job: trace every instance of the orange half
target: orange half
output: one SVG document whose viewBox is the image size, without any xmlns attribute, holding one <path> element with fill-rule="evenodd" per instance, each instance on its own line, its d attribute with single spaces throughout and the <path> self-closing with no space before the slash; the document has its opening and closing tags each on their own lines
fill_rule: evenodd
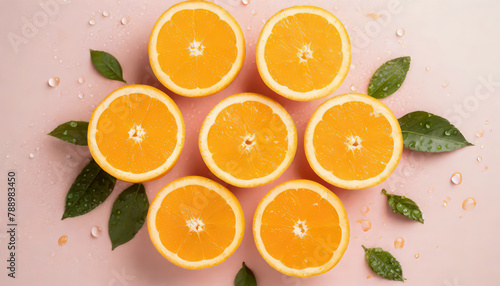
<svg viewBox="0 0 500 286">
<path fill-rule="evenodd" d="M 222 90 L 234 80 L 242 67 L 245 56 L 245 42 L 242 30 L 234 18 L 226 11 L 218 5 L 205 1 L 186 1 L 173 6 L 162 15 L 155 24 L 150 37 L 149 46 L 149 58 L 152 69 L 159 81 L 169 89 L 181 95 L 191 97 L 197 97 L 210 95 Z"/>
<path fill-rule="evenodd" d="M 244 229 L 244 218 L 242 209 L 235 196 L 228 190 L 216 182 L 203 177 L 189 176 L 173 181 L 161 190 L 155 197 L 150 206 L 147 219 L 147 223 L 150 237 L 157 250 L 166 258 L 173 263 L 184 268 L 197 269 L 210 267 L 221 263 L 234 253 L 242 240 Z"/>
<path fill-rule="evenodd" d="M 185 132 L 184 123 L 180 111 L 174 102 L 162 91 L 146 85 L 128 85 L 114 91 L 99 104 L 93 113 L 89 123 L 88 134 L 88 145 L 93 158 L 101 167 L 106 172 L 118 179 L 129 182 L 141 182 L 151 180 L 163 175 L 173 167 L 179 157 L 184 144 Z"/>
<path fill-rule="evenodd" d="M 326 188 L 318 183 L 307 180 L 295 180 L 286 182 L 274 188 L 261 200 L 254 215 L 253 230 L 256 246 L 263 258 L 275 269 L 285 274 L 292 276 L 304 277 L 322 274 L 330 270 L 340 261 L 348 245 L 350 229 L 347 214 L 339 198 Z"/>
<path fill-rule="evenodd" d="M 305 134 L 305 146 L 306 156 L 313 170 L 326 181 L 341 188 L 352 189 L 368 188 L 376 185 L 387 179 L 397 166 L 402 154 L 403 146 L 402 134 L 398 121 L 392 112 L 381 101 L 366 95 L 353 93 L 336 96 L 319 106 L 310 119 Z"/>
</svg>

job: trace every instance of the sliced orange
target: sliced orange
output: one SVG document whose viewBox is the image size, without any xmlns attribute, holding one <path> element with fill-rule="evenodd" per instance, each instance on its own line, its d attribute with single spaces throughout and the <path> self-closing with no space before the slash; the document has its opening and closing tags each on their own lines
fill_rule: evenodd
<svg viewBox="0 0 500 286">
<path fill-rule="evenodd" d="M 107 173 L 121 180 L 131 182 L 141 182 L 151 180 L 163 175 L 173 167 L 179 157 L 184 144 L 185 132 L 184 122 L 180 111 L 174 102 L 162 91 L 146 85 L 128 85 L 114 91 L 99 104 L 93 113 L 89 123 L 88 134 L 88 145 L 93 158 Z"/>
<path fill-rule="evenodd" d="M 370 188 L 386 180 L 395 169 L 401 157 L 403 148 L 403 142 L 401 130 L 398 121 L 392 112 L 382 102 L 367 95 L 353 93 L 337 96 L 320 105 L 309 120 L 305 135 L 305 148 L 306 156 L 313 170 L 326 181 L 341 188 L 352 189 Z"/>
<path fill-rule="evenodd" d="M 304 277 L 322 274 L 330 270 L 339 262 L 348 246 L 350 231 L 347 214 L 340 199 L 325 187 L 315 182 L 307 180 L 294 180 L 283 183 L 274 188 L 262 199 L 257 208 L 254 216 L 253 227 L 254 238 L 258 250 L 264 259 L 275 269 L 285 274 L 292 276 Z"/>
<path fill-rule="evenodd" d="M 243 64 L 245 56 L 245 42 L 242 30 L 234 18 L 226 11 L 217 5 L 206 1 L 186 1 L 173 6 L 166 11 L 155 24 L 149 42 L 149 59 L 154 73 L 161 83 L 174 92 L 184 96 L 193 97 L 207 96 L 220 91 L 229 85 L 237 76 Z"/>
<path fill-rule="evenodd" d="M 317 7 L 307 6 L 297 6 L 282 10 L 269 19 L 261 33 L 256 48 L 256 58 L 258 70 L 265 84 L 279 94 L 290 99 L 304 101 L 317 99 L 329 95 L 339 87 L 345 78 L 350 67 L 351 55 L 349 38 L 345 28 L 338 18 L 328 11 Z"/>
<path fill-rule="evenodd" d="M 242 241 L 244 230 L 244 217 L 242 209 L 236 198 L 229 190 L 217 183 L 204 177 L 190 176 L 173 181 L 157 193 L 150 206 L 147 219 L 147 223 L 150 237 L 157 250 L 167 259 L 178 266 L 191 269 L 207 268 L 221 263 L 234 253 Z"/>
<path fill-rule="evenodd" d="M 199 146 L 202 157 L 209 169 L 218 177 L 228 183 L 240 187 L 253 187 L 268 183 L 279 177 L 288 167 L 291 163 L 295 154 L 297 142 L 296 128 L 292 119 L 285 109 L 277 102 L 261 95 L 250 93 L 243 93 L 228 97 L 215 106 L 208 115 L 202 125 L 199 138 Z"/>
</svg>

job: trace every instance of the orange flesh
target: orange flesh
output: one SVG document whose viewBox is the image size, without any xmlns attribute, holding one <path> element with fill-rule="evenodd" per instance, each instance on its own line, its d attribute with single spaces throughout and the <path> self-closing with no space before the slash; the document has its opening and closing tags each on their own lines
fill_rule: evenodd
<svg viewBox="0 0 500 286">
<path fill-rule="evenodd" d="M 368 104 L 361 102 L 348 102 L 341 105 L 331 107 L 323 116 L 322 120 L 317 125 L 314 132 L 313 144 L 318 162 L 322 167 L 331 172 L 337 177 L 343 180 L 363 180 L 375 177 L 384 171 L 393 154 L 394 146 L 394 141 L 392 137 L 392 128 L 388 120 L 383 116 L 379 114 L 375 114 L 373 107 Z M 349 141 L 349 138 L 358 136 L 360 140 Z M 349 146 L 357 147 L 350 151 Z"/>
<path fill-rule="evenodd" d="M 293 91 L 300 92 L 307 92 L 312 90 L 324 88 L 331 83 L 338 73 L 342 64 L 343 59 L 341 38 L 337 29 L 323 17 L 317 15 L 305 13 L 299 13 L 280 20 L 273 28 L 265 47 L 265 59 L 270 74 L 275 81 L 281 85 L 286 86 Z M 311 58 L 301 62 L 301 59 L 305 59 L 308 57 L 303 50 L 307 45 L 312 52 Z"/>
<path fill-rule="evenodd" d="M 137 93 L 122 96 L 111 102 L 108 108 L 104 110 L 99 119 L 97 125 L 96 141 L 99 149 L 110 165 L 119 170 L 136 174 L 144 173 L 157 168 L 164 164 L 176 147 L 178 127 L 174 117 L 163 102 L 144 94 Z M 139 125 L 145 132 L 142 141 L 138 142 L 130 137 L 129 131 Z"/>
<path fill-rule="evenodd" d="M 202 88 L 208 88 L 219 82 L 231 69 L 237 57 L 236 36 L 231 27 L 216 14 L 210 11 L 202 9 L 195 9 L 193 10 L 183 10 L 174 14 L 171 19 L 164 24 L 159 33 L 156 49 L 158 53 L 158 60 L 162 70 L 177 85 L 183 88 L 189 89 Z M 190 47 L 195 48 L 194 54 L 197 48 L 190 45 L 195 41 L 201 43 L 200 50 L 203 45 L 202 55 L 192 55 Z"/>
<path fill-rule="evenodd" d="M 332 205 L 317 193 L 308 189 L 289 189 L 279 194 L 266 208 L 263 213 L 260 234 L 264 245 L 268 253 L 274 258 L 280 261 L 288 267 L 295 269 L 303 269 L 309 267 L 318 267 L 330 261 L 340 242 L 342 236 L 338 213 Z M 294 233 L 294 227 L 299 220 L 304 221 L 307 229 L 302 237 Z"/>
<path fill-rule="evenodd" d="M 172 252 L 177 254 L 180 258 L 189 261 L 200 261 L 214 258 L 220 255 L 232 242 L 234 238 L 236 221 L 234 212 L 224 199 L 216 192 L 200 185 L 189 185 L 170 192 L 164 199 L 157 213 L 156 220 L 156 227 L 159 233 L 160 239 L 165 248 Z M 198 231 L 191 231 L 187 223 L 192 219 L 198 219 L 203 222 L 202 230 Z"/>
<path fill-rule="evenodd" d="M 262 103 L 254 101 L 245 101 L 247 102 L 233 104 L 227 107 L 220 112 L 208 133 L 208 147 L 214 161 L 219 168 L 237 178 L 247 180 L 264 177 L 270 174 L 279 167 L 285 158 L 288 147 L 287 130 L 285 125 L 279 116 L 273 112 L 270 107 Z"/>
</svg>

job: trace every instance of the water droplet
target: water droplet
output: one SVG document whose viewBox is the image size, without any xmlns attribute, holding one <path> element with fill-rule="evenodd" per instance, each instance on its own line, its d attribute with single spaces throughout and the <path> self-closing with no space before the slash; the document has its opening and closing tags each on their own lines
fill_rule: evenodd
<svg viewBox="0 0 500 286">
<path fill-rule="evenodd" d="M 447 130 L 443 133 L 447 136 L 450 136 L 451 134 L 451 130 Z"/>
<path fill-rule="evenodd" d="M 462 180 L 462 174 L 460 172 L 456 172 L 452 174 L 451 178 L 452 184 L 453 182 L 456 186 L 457 185 L 461 184 Z"/>
<path fill-rule="evenodd" d="M 431 69 L 431 66 L 426 66 L 425 70 L 428 71 L 432 70 Z"/>
<path fill-rule="evenodd" d="M 364 232 L 366 232 L 370 230 L 372 225 L 370 221 L 366 219 L 361 219 L 363 220 L 359 220 L 356 222 L 360 223 L 361 227 Z"/>
<path fill-rule="evenodd" d="M 405 242 L 404 238 L 400 237 L 398 237 L 394 242 L 394 246 L 396 249 L 400 249 L 404 247 Z"/>
<path fill-rule="evenodd" d="M 129 23 L 129 19 L 126 15 L 125 17 L 122 17 L 121 21 L 120 21 L 122 25 L 127 25 Z"/>
<path fill-rule="evenodd" d="M 81 75 L 78 79 L 78 83 L 83 84 L 85 82 L 85 78 L 82 76 Z"/>
<path fill-rule="evenodd" d="M 90 83 L 88 85 L 89 88 L 92 88 L 93 85 Z"/>
<path fill-rule="evenodd" d="M 102 12 L 102 16 L 104 17 L 108 17 L 109 16 L 109 12 L 105 10 Z"/>
<path fill-rule="evenodd" d="M 49 86 L 54 87 L 58 86 L 60 82 L 60 79 L 57 77 L 51 77 L 50 79 L 49 77 L 48 84 Z"/>
<path fill-rule="evenodd" d="M 485 147 L 485 145 L 483 144 L 479 146 L 481 147 L 479 148 L 484 149 Z"/>
<path fill-rule="evenodd" d="M 357 88 L 354 84 L 350 86 L 351 91 L 355 92 L 356 90 L 357 92 Z"/>
<path fill-rule="evenodd" d="M 84 99 L 85 95 L 84 93 L 80 92 L 79 92 L 78 96 L 80 99 Z"/>
<path fill-rule="evenodd" d="M 442 87 L 445 88 L 447 87 L 449 83 L 447 81 L 443 81 L 442 83 Z"/>
<path fill-rule="evenodd" d="M 482 161 L 482 157 L 480 156 L 478 156 L 477 159 L 478 162 L 481 162 Z"/>
<path fill-rule="evenodd" d="M 485 122 L 485 125 L 489 125 L 487 124 L 489 123 L 487 119 Z"/>
<path fill-rule="evenodd" d="M 431 126 L 431 124 L 430 123 L 426 123 L 425 126 L 428 130 Z"/>
<path fill-rule="evenodd" d="M 476 206 L 476 201 L 475 199 L 470 197 L 471 198 L 468 198 L 463 201 L 462 208 L 466 211 L 472 211 Z"/>
<path fill-rule="evenodd" d="M 409 167 L 406 166 L 402 168 L 401 172 L 403 176 L 408 177 L 411 175 L 411 171 Z"/>
<path fill-rule="evenodd" d="M 360 211 L 363 216 L 367 216 L 366 215 L 370 210 L 368 206 L 364 206 L 361 210 L 362 211 Z"/>
<path fill-rule="evenodd" d="M 416 259 L 420 258 L 419 257 L 419 253 L 416 253 L 415 256 Z"/>
<path fill-rule="evenodd" d="M 374 277 L 375 276 L 369 275 L 368 275 L 366 279 L 370 279 Z"/>
<path fill-rule="evenodd" d="M 484 133 L 484 130 L 482 129 L 477 131 L 473 134 L 478 138 L 479 138 L 483 137 Z"/>
<path fill-rule="evenodd" d="M 58 239 L 58 243 L 60 246 L 64 246 L 67 242 L 68 238 L 67 235 L 63 235 Z"/>
<path fill-rule="evenodd" d="M 256 10 L 251 10 L 251 14 L 254 15 L 258 14 L 257 13 Z"/>
<path fill-rule="evenodd" d="M 30 159 L 32 159 L 36 156 L 32 153 L 30 153 L 29 156 Z"/>
<path fill-rule="evenodd" d="M 242 4 L 247 5 L 250 3 L 250 0 L 241 0 Z"/>
<path fill-rule="evenodd" d="M 396 34 L 399 38 L 400 37 L 404 36 L 405 32 L 405 30 L 401 28 L 399 28 L 398 30 L 397 28 Z"/>
<path fill-rule="evenodd" d="M 69 125 L 74 128 L 75 126 L 76 128 L 78 124 L 76 123 L 78 122 L 71 121 Z"/>
<path fill-rule="evenodd" d="M 252 29 L 252 26 L 248 26 L 247 29 L 249 31 L 253 30 Z"/>
<path fill-rule="evenodd" d="M 91 230 L 91 235 L 96 238 L 100 237 L 102 233 L 102 228 L 98 226 L 93 226 Z"/>
<path fill-rule="evenodd" d="M 93 26 L 96 24 L 96 20 L 94 19 L 90 19 L 89 22 L 90 25 Z"/>
</svg>

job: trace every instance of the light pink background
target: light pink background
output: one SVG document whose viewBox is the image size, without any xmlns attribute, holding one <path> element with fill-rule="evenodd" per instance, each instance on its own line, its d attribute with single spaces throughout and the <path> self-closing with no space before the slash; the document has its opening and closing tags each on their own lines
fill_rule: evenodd
<svg viewBox="0 0 500 286">
<path fill-rule="evenodd" d="M 200 175 L 215 179 L 203 162 L 197 147 L 198 132 L 203 119 L 213 106 L 227 96 L 241 92 L 257 92 L 277 100 L 289 111 L 297 126 L 299 142 L 295 160 L 282 177 L 269 185 L 246 190 L 228 186 L 237 196 L 245 211 L 246 231 L 242 244 L 233 256 L 219 266 L 197 271 L 181 269 L 166 260 L 153 248 L 145 226 L 132 241 L 112 251 L 107 232 L 108 218 L 113 200 L 129 184 L 120 182 L 105 203 L 86 215 L 60 221 L 66 193 L 77 174 L 90 158 L 88 148 L 75 146 L 45 135 L 59 124 L 71 120 L 88 120 L 95 106 L 109 93 L 124 84 L 103 78 L 91 67 L 89 48 L 108 51 L 120 60 L 127 82 L 159 86 L 148 64 L 147 44 L 151 30 L 157 18 L 176 1 L 73 1 L 63 4 L 44 21 L 46 13 L 37 1 L 3 1 L 0 20 L 1 50 L 0 84 L 2 88 L 1 103 L 0 186 L 0 285 L 230 285 L 243 260 L 253 270 L 260 285 L 388 285 L 396 283 L 378 278 L 367 279 L 367 275 L 374 275 L 365 263 L 361 244 L 371 247 L 378 246 L 390 251 L 402 264 L 406 285 L 498 285 L 500 278 L 499 218 L 498 206 L 500 202 L 499 177 L 500 158 L 498 128 L 500 99 L 499 44 L 498 13 L 500 6 L 498 1 L 400 1 L 321 1 L 303 0 L 275 1 L 253 0 L 246 7 L 238 0 L 216 0 L 236 18 L 244 31 L 247 43 L 247 56 L 241 73 L 227 89 L 211 97 L 196 99 L 184 98 L 166 90 L 182 111 L 186 125 L 186 143 L 180 159 L 171 172 L 162 178 L 145 184 L 150 199 L 166 184 L 177 178 L 188 175 Z M 398 56 L 412 56 L 411 68 L 404 84 L 397 93 L 383 100 L 398 117 L 415 110 L 425 110 L 451 119 L 474 145 L 448 154 L 424 154 L 405 150 L 400 164 L 388 181 L 372 189 L 353 191 L 337 189 L 315 175 L 306 161 L 303 149 L 303 131 L 310 115 L 324 99 L 311 102 L 296 102 L 280 97 L 265 86 L 257 72 L 254 53 L 255 44 L 264 21 L 283 8 L 302 4 L 316 5 L 331 11 L 341 19 L 348 29 L 352 44 L 352 67 L 345 81 L 333 95 L 349 92 L 351 88 L 365 93 L 370 76 L 385 61 Z M 275 185 L 291 179 L 311 179 L 324 184 L 342 199 L 350 217 L 351 241 L 343 259 L 332 271 L 320 276 L 304 279 L 285 276 L 271 268 L 259 255 L 254 244 L 251 229 L 253 213 L 260 199 Z M 16 279 L 7 278 L 6 189 L 7 170 L 18 171 L 18 265 Z M 380 192 L 382 188 L 413 198 L 424 211 L 425 225 L 410 221 L 392 213 Z M 462 209 L 462 201 L 469 197 L 476 198 L 477 207 L 468 213 Z M 463 183 L 457 186 L 450 184 L 450 176 L 457 171 L 463 173 Z M 89 232 L 94 224 L 103 227 L 103 236 L 94 239 Z M 48 87 L 46 80 L 56 75 L 62 80 L 57 88 Z M 362 232 L 359 219 L 369 219 L 373 225 L 370 231 Z M 23 36 L 23 26 L 26 21 L 37 22 L 35 29 Z M 398 236 L 407 240 L 403 249 L 395 249 L 393 243 Z M 25 37 L 24 42 L 16 45 L 8 39 L 14 35 Z M 68 243 L 61 248 L 57 242 L 61 235 L 68 235 Z M 373 12 L 385 14 L 378 21 L 366 15 Z M 396 37 L 398 27 L 406 30 L 403 37 Z M 371 209 L 364 217 L 360 211 L 367 205 Z M 120 24 L 121 17 L 129 17 L 128 25 Z M 484 129 L 484 136 L 479 138 L 473 133 Z M 446 197 L 452 198 L 445 208 L 442 204 Z M 84 76 L 85 84 L 77 83 L 79 76 Z M 102 11 L 109 11 L 110 17 L 102 17 Z M 93 26 L 88 23 L 92 18 L 97 23 Z"/>
</svg>

